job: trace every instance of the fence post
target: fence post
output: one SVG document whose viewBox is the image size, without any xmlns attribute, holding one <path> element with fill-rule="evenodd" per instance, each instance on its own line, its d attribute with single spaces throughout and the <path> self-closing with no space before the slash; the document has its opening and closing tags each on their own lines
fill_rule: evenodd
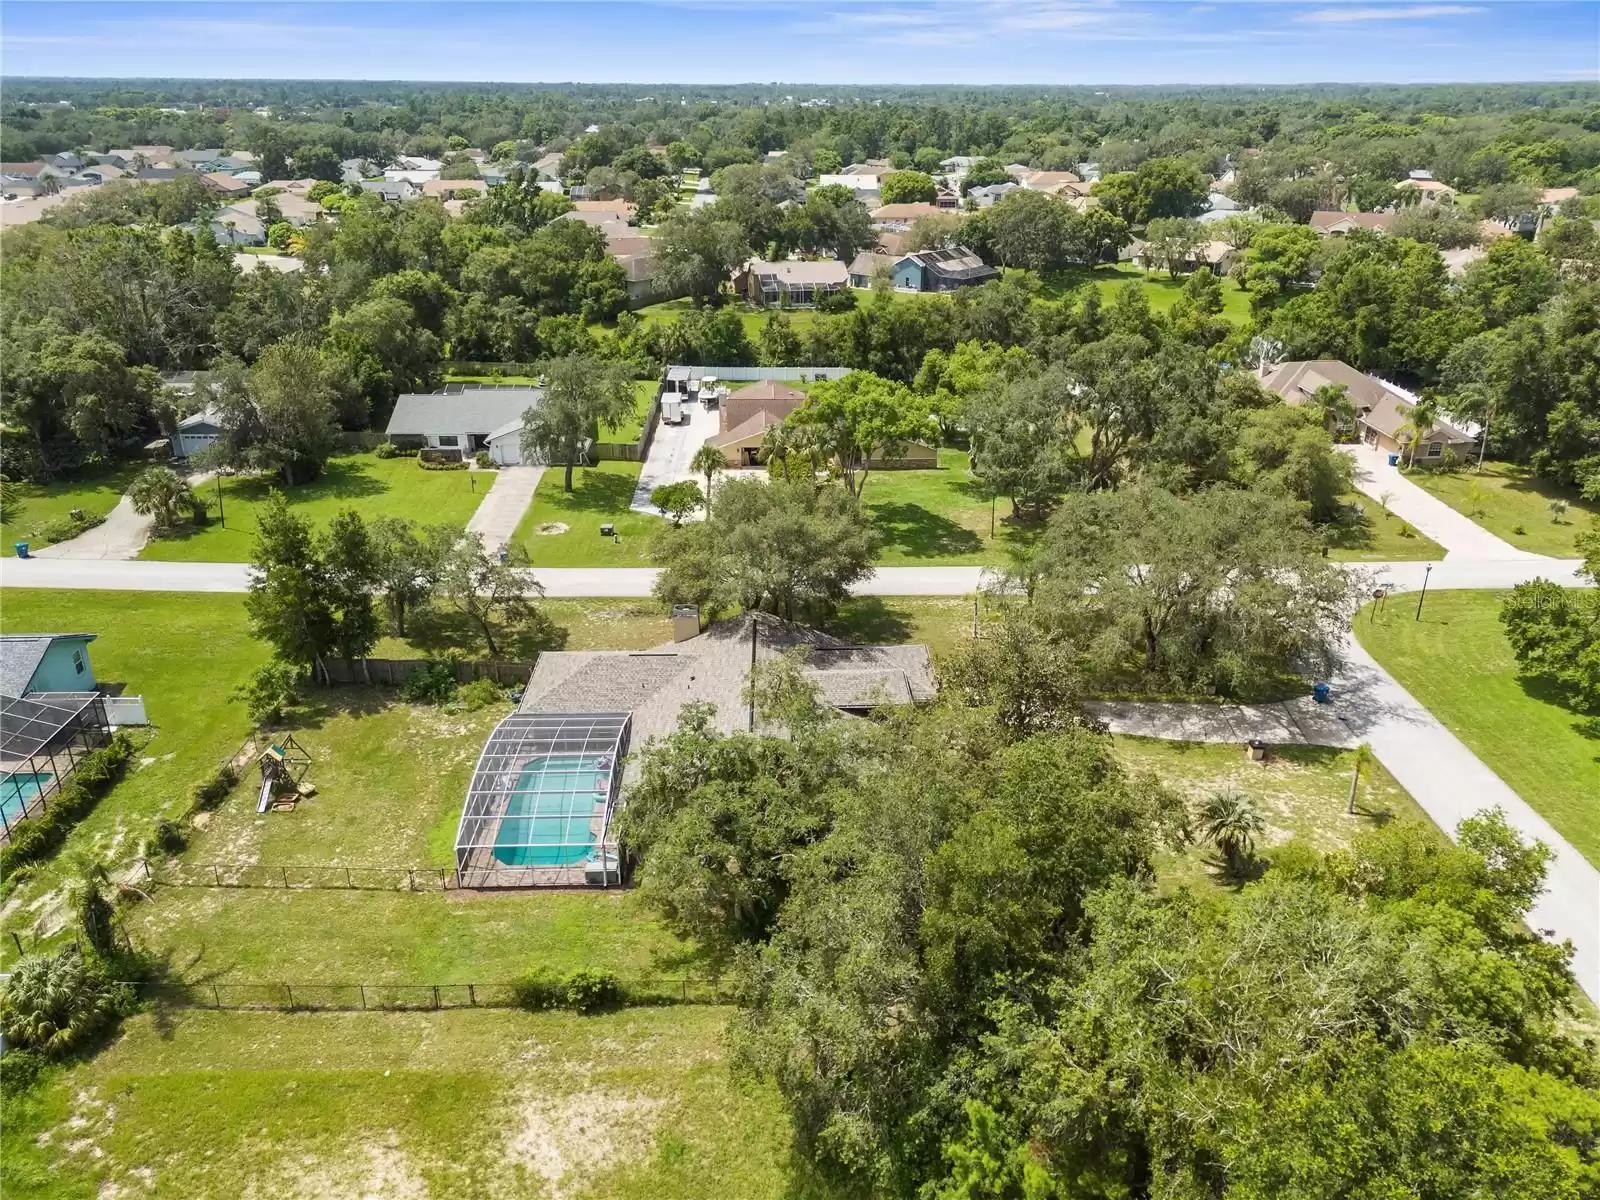
<svg viewBox="0 0 1600 1200">
<path fill-rule="evenodd" d="M 476 1008 L 475 988 L 475 984 L 468 984 L 469 1001 L 469 1005 Z"/>
<path fill-rule="evenodd" d="M 220 1010 L 221 1006 L 220 1001 L 220 992 L 217 984 L 213 983 L 212 987 L 214 1000 L 213 1008 Z"/>
<path fill-rule="evenodd" d="M 141 862 L 144 872 L 144 877 L 147 882 L 151 880 L 152 876 L 149 865 L 148 859 L 142 859 Z"/>
<path fill-rule="evenodd" d="M 287 890 L 289 886 L 287 878 L 286 866 L 281 866 L 280 870 L 282 881 L 282 886 Z"/>
<path fill-rule="evenodd" d="M 15 944 L 19 957 L 25 954 L 24 948 L 19 936 L 15 931 L 11 931 L 11 935 Z"/>
<path fill-rule="evenodd" d="M 216 864 L 212 864 L 212 867 L 214 879 L 214 885 L 220 888 L 220 875 Z"/>
<path fill-rule="evenodd" d="M 288 1004 L 287 1005 L 290 1009 L 294 1008 L 294 1000 L 292 992 L 292 986 L 285 983 L 284 985 Z"/>
<path fill-rule="evenodd" d="M 440 989 L 438 985 L 434 985 L 432 989 L 434 1001 L 434 1009 L 438 1010 L 441 1006 Z"/>
<path fill-rule="evenodd" d="M 352 888 L 353 884 L 351 880 L 351 873 L 350 869 L 347 865 L 345 868 L 346 886 L 348 888 Z"/>
<path fill-rule="evenodd" d="M 364 985 L 358 985 L 361 1007 L 364 1011 L 367 1007 L 366 1002 Z"/>
<path fill-rule="evenodd" d="M 414 869 L 408 867 L 407 874 L 407 891 L 415 891 Z"/>
</svg>

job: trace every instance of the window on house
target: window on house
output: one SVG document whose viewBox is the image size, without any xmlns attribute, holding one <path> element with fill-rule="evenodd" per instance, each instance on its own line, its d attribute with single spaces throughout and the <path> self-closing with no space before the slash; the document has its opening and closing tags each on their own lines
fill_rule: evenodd
<svg viewBox="0 0 1600 1200">
<path fill-rule="evenodd" d="M 1426 457 L 1433 458 L 1442 456 L 1443 450 L 1443 444 L 1438 442 L 1434 442 L 1429 444 Z"/>
<path fill-rule="evenodd" d="M 73 653 L 73 662 L 76 674 L 81 674 L 85 672 L 85 665 L 84 656 L 82 650 L 75 650 Z"/>
<path fill-rule="evenodd" d="M 454 448 L 459 446 L 459 439 L 457 435 L 440 435 L 437 440 L 440 448 Z"/>
</svg>

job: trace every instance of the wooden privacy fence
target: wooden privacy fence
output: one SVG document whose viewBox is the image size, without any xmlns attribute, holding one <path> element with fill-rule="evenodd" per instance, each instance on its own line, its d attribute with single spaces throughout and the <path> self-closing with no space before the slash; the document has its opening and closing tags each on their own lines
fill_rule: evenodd
<svg viewBox="0 0 1600 1200">
<path fill-rule="evenodd" d="M 517 1007 L 517 985 L 510 983 L 428 983 L 220 982 L 142 982 L 125 984 L 142 1000 L 178 1007 L 272 1011 L 434 1011 L 448 1009 Z M 725 1003 L 732 998 L 731 991 L 718 980 L 688 977 L 621 977 L 625 1006 L 695 1003 Z"/>
<path fill-rule="evenodd" d="M 403 684 L 414 670 L 436 663 L 440 660 L 414 659 L 387 659 L 372 658 L 364 660 L 328 660 L 326 664 L 330 684 L 377 684 L 396 685 Z M 504 686 L 514 686 L 527 683 L 533 669 L 532 663 L 491 660 L 477 661 L 443 662 L 453 673 L 458 683 L 467 683 L 480 678 L 488 678 Z"/>
</svg>

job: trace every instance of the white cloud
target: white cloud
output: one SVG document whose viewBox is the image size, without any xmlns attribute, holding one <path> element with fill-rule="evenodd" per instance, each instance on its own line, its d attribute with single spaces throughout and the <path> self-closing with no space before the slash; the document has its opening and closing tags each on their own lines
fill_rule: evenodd
<svg viewBox="0 0 1600 1200">
<path fill-rule="evenodd" d="M 1435 4 L 1431 5 L 1402 5 L 1383 7 L 1330 7 L 1313 10 L 1296 17 L 1299 21 L 1317 23 L 1339 23 L 1396 20 L 1417 20 L 1437 17 L 1475 14 L 1484 11 L 1480 6 Z"/>
</svg>

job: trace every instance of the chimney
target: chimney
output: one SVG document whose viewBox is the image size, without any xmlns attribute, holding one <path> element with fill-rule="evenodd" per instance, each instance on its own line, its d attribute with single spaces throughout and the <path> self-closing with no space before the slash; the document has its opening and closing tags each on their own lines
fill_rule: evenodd
<svg viewBox="0 0 1600 1200">
<path fill-rule="evenodd" d="M 698 636 L 701 631 L 698 605 L 677 605 L 672 608 L 674 642 L 682 642 Z"/>
</svg>

